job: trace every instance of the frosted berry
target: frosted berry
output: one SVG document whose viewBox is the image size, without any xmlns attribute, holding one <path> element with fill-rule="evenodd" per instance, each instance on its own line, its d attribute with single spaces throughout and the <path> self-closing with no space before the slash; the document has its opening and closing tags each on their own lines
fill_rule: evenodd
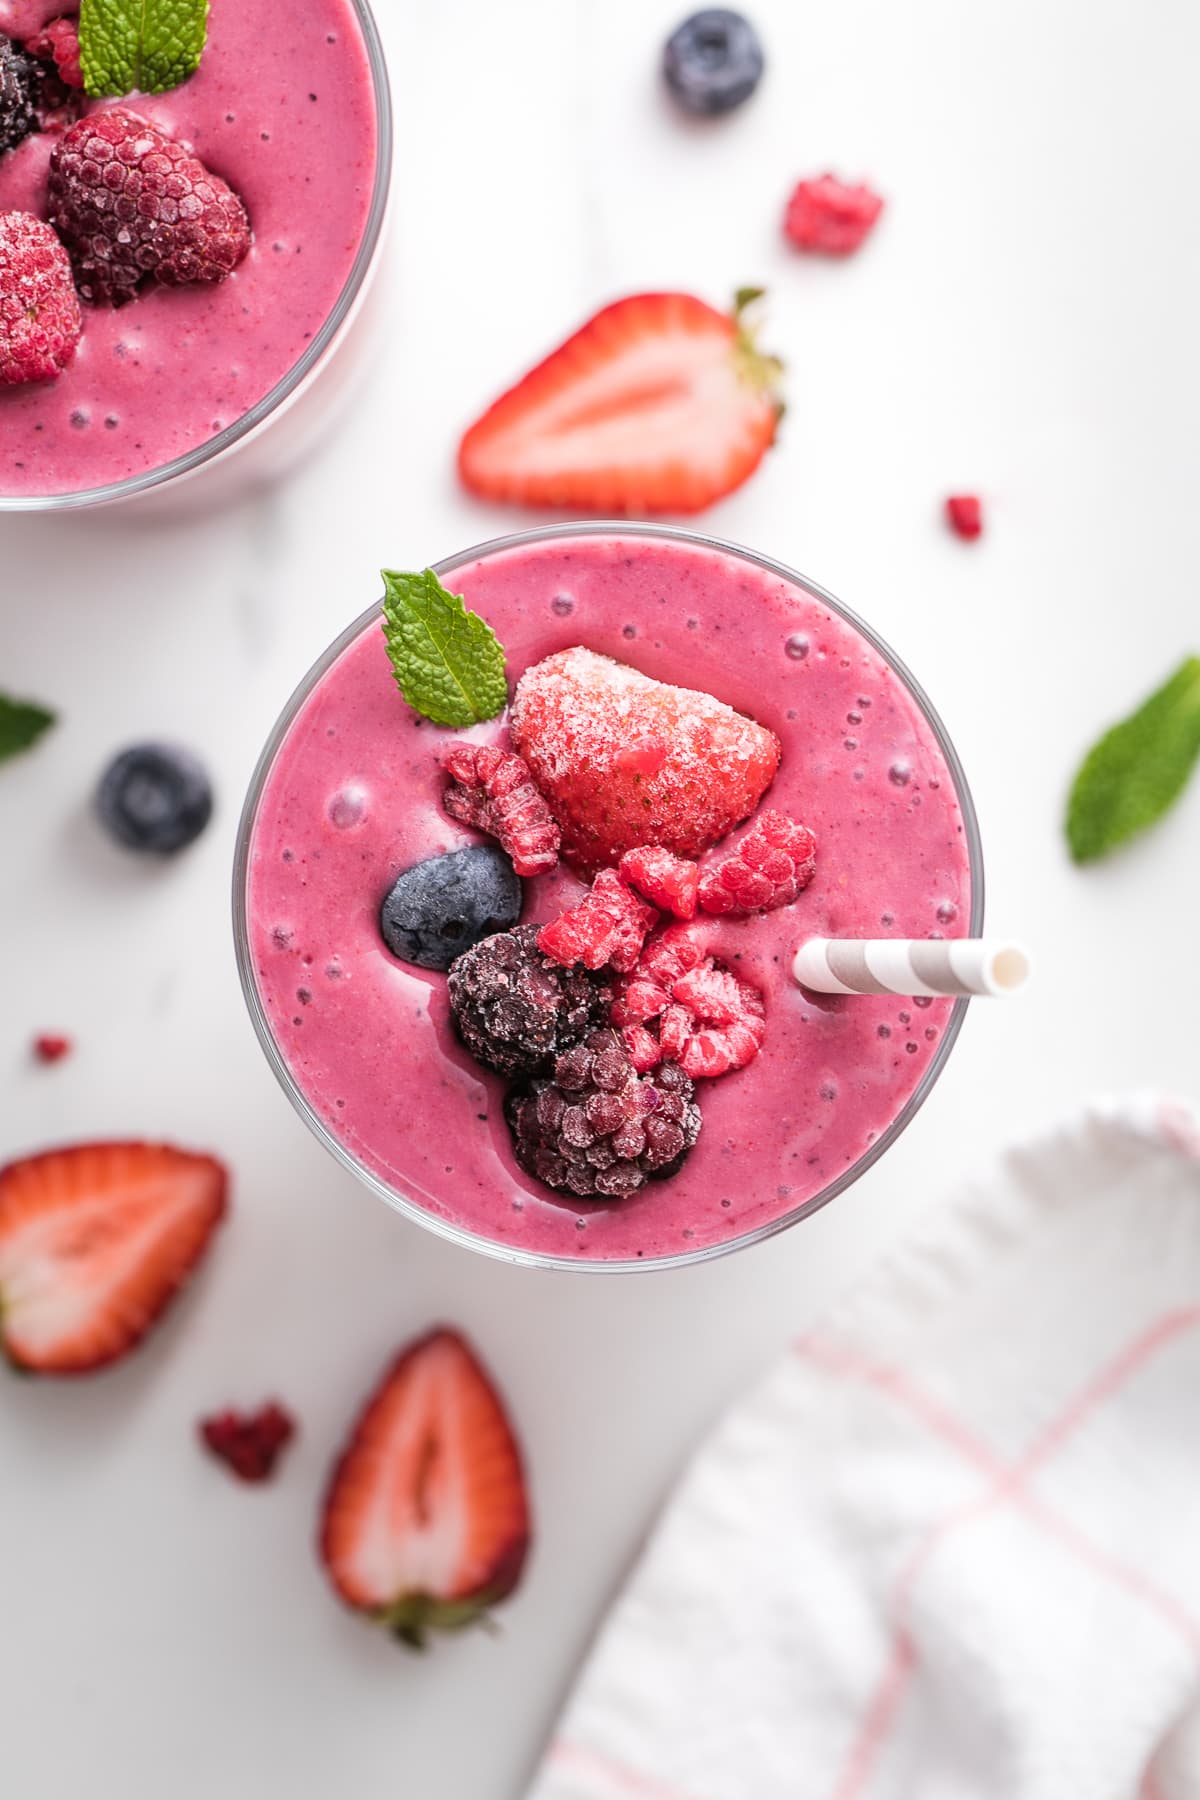
<svg viewBox="0 0 1200 1800">
<path fill-rule="evenodd" d="M 400 874 L 380 905 L 380 931 L 390 951 L 402 960 L 443 972 L 476 943 L 516 923 L 522 906 L 522 886 L 504 852 L 494 845 L 472 845 L 417 863 Z"/>
<path fill-rule="evenodd" d="M 138 853 L 173 855 L 194 841 L 208 825 L 213 809 L 213 794 L 207 771 L 192 752 L 176 745 L 152 743 L 135 745 L 117 755 L 106 768 L 96 791 L 95 806 L 102 824 L 119 844 Z"/>
<path fill-rule="evenodd" d="M 691 1079 L 715 1078 L 747 1065 L 758 1054 L 766 1035 L 765 1006 L 760 992 L 705 951 L 703 936 L 692 926 L 670 926 L 650 941 L 635 971 L 617 985 L 611 1014 L 632 1064 L 641 1073 L 652 1069 L 663 1059 L 677 1063 Z"/>
<path fill-rule="evenodd" d="M 50 227 L 27 212 L 0 213 L 0 386 L 55 379 L 72 360 L 81 334 L 81 315 L 67 254 Z"/>
<path fill-rule="evenodd" d="M 763 810 L 734 852 L 700 874 L 699 905 L 707 913 L 741 915 L 767 911 L 792 903 L 814 877 L 817 845 L 812 831 L 775 809 Z"/>
<path fill-rule="evenodd" d="M 525 762 L 517 755 L 489 746 L 456 743 L 446 752 L 442 764 L 453 779 L 442 797 L 445 811 L 458 822 L 494 835 L 511 859 L 517 874 L 526 878 L 549 872 L 557 864 L 560 834 L 544 799 L 535 787 Z"/>
<path fill-rule="evenodd" d="M 743 15 L 725 8 L 708 8 L 685 19 L 666 41 L 663 56 L 663 77 L 676 100 L 687 112 L 708 116 L 726 114 L 744 103 L 757 87 L 764 69 L 763 51 L 756 30 Z"/>
<path fill-rule="evenodd" d="M 537 948 L 538 927 L 530 925 L 488 937 L 457 958 L 449 971 L 448 990 L 454 1021 L 464 1045 L 479 1062 L 505 1076 L 532 1073 L 606 1022 L 611 996 L 611 988 L 584 970 L 561 968 Z"/>
<path fill-rule="evenodd" d="M 658 908 L 681 919 L 690 919 L 696 911 L 699 876 L 698 866 L 692 861 L 679 857 L 657 846 L 647 845 L 626 852 L 619 865 L 619 873 L 624 880 Z"/>
<path fill-rule="evenodd" d="M 679 1067 L 664 1062 L 651 1077 L 638 1075 L 614 1030 L 600 1030 L 556 1059 L 552 1079 L 535 1079 L 511 1092 L 505 1106 L 518 1165 L 553 1189 L 584 1199 L 618 1199 L 636 1192 L 649 1179 L 675 1175 L 698 1138 L 701 1120 L 691 1081 Z"/>
<path fill-rule="evenodd" d="M 123 107 L 84 116 L 65 133 L 50 155 L 50 219 L 70 251 L 79 293 L 89 302 L 119 306 L 132 299 L 143 282 L 153 280 L 170 285 L 224 281 L 247 253 L 253 239 L 244 204 L 231 188 L 179 143 L 168 138 L 148 121 Z"/>
<path fill-rule="evenodd" d="M 39 91 L 40 76 L 36 63 L 9 38 L 0 33 L 0 154 L 12 149 L 37 129 L 36 105 Z"/>
<path fill-rule="evenodd" d="M 25 40 L 25 49 L 29 55 L 54 65 L 59 80 L 66 86 L 75 90 L 83 90 L 84 84 L 81 62 L 78 23 L 75 17 L 63 16 L 51 20 L 34 36 Z"/>
<path fill-rule="evenodd" d="M 944 507 L 946 521 L 950 529 L 958 536 L 966 540 L 975 540 L 981 536 L 983 529 L 983 513 L 981 500 L 975 495 L 955 495 L 947 498 Z"/>
<path fill-rule="evenodd" d="M 659 921 L 657 910 L 638 897 L 612 869 L 600 870 L 584 900 L 539 931 L 538 945 L 547 956 L 566 966 L 578 963 L 591 970 L 609 967 L 622 973 L 635 967 L 647 932 Z"/>
<path fill-rule="evenodd" d="M 870 233 L 883 209 L 884 201 L 868 187 L 843 183 L 830 173 L 819 178 L 800 181 L 791 194 L 785 214 L 784 231 L 790 242 L 803 251 L 833 256 L 846 256 L 857 250 Z"/>
</svg>

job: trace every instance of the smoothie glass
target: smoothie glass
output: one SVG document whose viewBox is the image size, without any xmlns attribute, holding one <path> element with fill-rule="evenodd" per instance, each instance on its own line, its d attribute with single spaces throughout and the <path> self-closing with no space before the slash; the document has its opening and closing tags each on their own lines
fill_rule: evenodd
<svg viewBox="0 0 1200 1800">
<path fill-rule="evenodd" d="M 208 438 L 152 466 L 113 478 L 66 485 L 63 491 L 4 491 L 0 473 L 0 512 L 59 512 L 138 500 L 143 508 L 155 502 L 159 510 L 211 505 L 243 493 L 248 486 L 276 479 L 318 442 L 345 401 L 356 376 L 367 364 L 375 299 L 371 292 L 378 266 L 389 191 L 392 155 L 392 110 L 383 50 L 368 0 L 345 0 L 345 12 L 360 40 L 374 123 L 374 155 L 368 200 L 356 249 L 344 252 L 346 273 L 331 305 L 301 353 L 261 397 Z M 219 32 L 229 18 L 231 28 L 243 33 L 256 6 L 250 3 L 237 14 L 212 12 L 212 30 Z M 139 300 L 115 314 L 98 308 L 137 337 Z M 156 378 L 163 406 L 171 406 L 170 362 Z M 272 250 L 282 257 L 291 245 L 267 244 L 258 231 L 255 238 L 265 257 Z M 134 95 L 128 104 L 154 112 L 155 103 Z M 101 356 L 99 341 L 88 346 L 86 306 L 84 349 Z M 234 297 L 236 279 L 213 291 Z M 211 359 L 217 364 L 224 347 L 214 340 Z M 34 205 L 33 194 L 8 204 Z"/>
<path fill-rule="evenodd" d="M 540 656 L 579 641 L 682 686 L 704 687 L 781 731 L 785 760 L 765 802 L 810 818 L 818 837 L 818 879 L 794 906 L 738 925 L 739 967 L 767 996 L 768 1038 L 758 1061 L 734 1076 L 696 1085 L 706 1116 L 699 1144 L 681 1173 L 604 1208 L 545 1191 L 512 1163 L 497 1080 L 473 1066 L 448 1027 L 443 978 L 390 959 L 375 925 L 380 900 L 401 868 L 464 840 L 438 810 L 437 728 L 415 721 L 393 686 L 375 605 L 352 623 L 304 677 L 273 730 L 251 782 L 239 829 L 233 887 L 235 943 L 243 992 L 266 1057 L 297 1111 L 330 1152 L 398 1211 L 455 1242 L 521 1265 L 618 1269 L 681 1266 L 759 1241 L 815 1212 L 872 1166 L 907 1125 L 934 1086 L 964 1020 L 965 1001 L 808 997 L 790 981 L 788 950 L 810 935 L 979 936 L 983 919 L 983 869 L 975 811 L 954 747 L 920 687 L 870 628 L 818 586 L 768 557 L 675 528 L 619 523 L 553 525 L 487 543 L 437 564 L 439 579 L 491 622 L 509 652 L 511 680 Z M 531 910 L 550 917 L 573 898 L 553 875 Z M 837 729 L 816 731 L 815 718 L 832 696 Z M 913 878 L 895 874 L 907 843 Z"/>
</svg>

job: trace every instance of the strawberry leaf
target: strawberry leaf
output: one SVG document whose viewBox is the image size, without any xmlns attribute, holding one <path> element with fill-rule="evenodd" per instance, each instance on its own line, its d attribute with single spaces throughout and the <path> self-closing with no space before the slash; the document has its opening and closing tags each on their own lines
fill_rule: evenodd
<svg viewBox="0 0 1200 1800">
<path fill-rule="evenodd" d="M 85 90 L 90 97 L 121 96 L 134 92 L 157 93 L 178 86 L 194 73 L 199 64 L 207 34 L 208 0 L 82 0 L 79 25 L 80 54 Z"/>
<path fill-rule="evenodd" d="M 496 716 L 507 703 L 504 650 L 485 620 L 467 610 L 463 598 L 446 592 L 431 569 L 418 572 L 382 571 L 385 588 L 383 631 L 395 678 L 408 704 L 434 723 L 460 729 Z"/>
<path fill-rule="evenodd" d="M 1135 712 L 1105 733 L 1088 754 L 1075 777 L 1068 802 L 1065 831 L 1072 858 L 1079 864 L 1096 860 L 1155 823 L 1174 803 L 1185 788 L 1200 751 L 1200 658 L 1191 655 Z"/>
<path fill-rule="evenodd" d="M 0 693 L 0 762 L 31 747 L 49 727 L 56 722 L 56 715 L 35 703 L 16 701 Z"/>
</svg>

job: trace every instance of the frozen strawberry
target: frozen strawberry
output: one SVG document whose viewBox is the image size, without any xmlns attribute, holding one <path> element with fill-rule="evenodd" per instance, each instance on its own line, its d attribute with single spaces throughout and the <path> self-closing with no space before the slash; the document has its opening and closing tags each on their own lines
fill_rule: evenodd
<svg viewBox="0 0 1200 1800">
<path fill-rule="evenodd" d="M 520 756 L 492 747 L 464 743 L 452 745 L 443 756 L 443 765 L 452 779 L 443 796 L 443 808 L 455 821 L 496 836 L 520 877 L 531 877 L 548 872 L 557 864 L 560 836 L 559 829 Z"/>
<path fill-rule="evenodd" d="M 636 969 L 617 986 L 611 1011 L 612 1022 L 619 1028 L 626 1053 L 640 1075 L 658 1066 L 659 1061 L 676 1062 L 691 1079 L 714 1078 L 745 1066 L 758 1054 L 766 1035 L 765 1006 L 760 992 L 706 952 L 704 934 L 691 925 L 668 926 L 649 941 Z"/>
<path fill-rule="evenodd" d="M 883 209 L 884 201 L 868 187 L 843 183 L 830 173 L 819 178 L 800 181 L 790 196 L 785 215 L 784 230 L 789 241 L 803 251 L 841 257 L 856 251 L 870 233 Z"/>
<path fill-rule="evenodd" d="M 18 1160 L 0 1171 L 0 1346 L 19 1369 L 48 1374 L 81 1374 L 115 1361 L 134 1348 L 175 1296 L 204 1252 L 226 1206 L 226 1173 L 215 1159 L 157 1144 L 119 1142 L 77 1145 Z"/>
<path fill-rule="evenodd" d="M 250 1483 L 264 1482 L 271 1477 L 285 1448 L 295 1434 L 295 1424 L 290 1414 L 276 1402 L 269 1402 L 253 1414 L 243 1414 L 231 1409 L 202 1419 L 197 1427 L 200 1439 L 217 1458 L 223 1461 L 240 1480 Z"/>
<path fill-rule="evenodd" d="M 324 1508 L 320 1549 L 331 1579 L 342 1600 L 414 1648 L 423 1648 L 429 1631 L 460 1629 L 475 1622 L 516 1589 L 527 1557 L 531 1528 L 521 1453 L 499 1396 L 464 1337 L 442 1327 L 415 1341 L 398 1356 L 365 1406 L 334 1469 Z"/>
<path fill-rule="evenodd" d="M 698 866 L 690 860 L 674 856 L 671 852 L 654 845 L 645 845 L 626 852 L 619 863 L 620 876 L 662 911 L 669 912 L 679 919 L 690 919 L 696 911 L 699 876 Z"/>
<path fill-rule="evenodd" d="M 607 306 L 494 403 L 461 440 L 458 464 L 465 485 L 490 499 L 611 514 L 686 513 L 699 511 L 746 481 L 773 442 L 782 408 L 776 389 L 782 366 L 758 350 L 740 311 L 758 293 L 746 290 L 733 314 L 724 314 L 686 293 L 639 294 Z"/>
<path fill-rule="evenodd" d="M 981 536 L 983 529 L 983 512 L 981 499 L 975 495 L 955 495 L 947 498 L 944 505 L 945 518 L 950 529 L 958 536 L 966 540 L 975 540 Z"/>
<path fill-rule="evenodd" d="M 781 748 L 775 734 L 704 692 L 661 683 L 622 663 L 578 646 L 545 658 L 524 672 L 514 694 L 511 724 L 513 740 L 562 830 L 562 857 L 584 871 L 619 862 L 625 852 L 653 843 L 680 857 L 697 857 L 753 811 L 778 769 Z"/>
<path fill-rule="evenodd" d="M 70 1054 L 73 1047 L 72 1040 L 66 1035 L 55 1033 L 40 1033 L 33 1039 L 33 1052 L 36 1058 L 43 1063 L 52 1064 L 61 1060 Z"/>
<path fill-rule="evenodd" d="M 711 914 L 745 915 L 773 910 L 793 902 L 815 874 L 816 842 L 812 831 L 775 809 L 764 809 L 732 853 L 701 873 L 699 887 L 700 909 Z"/>
<path fill-rule="evenodd" d="M 149 279 L 170 285 L 222 282 L 246 255 L 253 240 L 245 208 L 237 194 L 184 147 L 141 116 L 121 107 L 80 118 L 57 142 L 50 157 L 49 218 L 69 249 L 80 296 L 93 303 L 119 306 L 134 298 L 140 285 Z"/>
<path fill-rule="evenodd" d="M 79 39 L 78 18 L 70 16 L 61 16 L 51 20 L 31 38 L 26 39 L 24 47 L 27 53 L 43 61 L 53 63 L 59 79 L 69 88 L 81 91 L 84 86 Z"/>
<path fill-rule="evenodd" d="M 73 360 L 82 330 L 81 312 L 66 251 L 50 226 L 26 212 L 0 212 L 0 386 L 54 380 Z"/>
<path fill-rule="evenodd" d="M 556 963 L 566 967 L 580 964 L 593 971 L 607 966 L 620 972 L 631 970 L 637 962 L 647 932 L 659 921 L 656 909 L 639 898 L 611 868 L 599 871 L 589 892 L 580 903 L 540 930 L 537 940 L 538 948 Z"/>
</svg>

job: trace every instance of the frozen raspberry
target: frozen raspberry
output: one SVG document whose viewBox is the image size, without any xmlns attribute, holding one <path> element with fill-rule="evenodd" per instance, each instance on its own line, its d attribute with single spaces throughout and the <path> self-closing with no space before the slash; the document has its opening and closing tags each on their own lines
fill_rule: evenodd
<svg viewBox="0 0 1200 1800">
<path fill-rule="evenodd" d="M 52 151 L 49 176 L 50 218 L 70 250 L 80 295 L 93 303 L 119 306 L 132 299 L 145 280 L 172 285 L 223 281 L 249 251 L 253 234 L 241 199 L 182 145 L 170 139 L 138 114 L 118 108 L 85 116 L 66 132 Z"/>
<path fill-rule="evenodd" d="M 696 911 L 699 871 L 696 864 L 659 847 L 647 845 L 626 852 L 619 863 L 619 873 L 623 879 L 657 907 L 681 919 L 690 919 Z"/>
<path fill-rule="evenodd" d="M 760 992 L 705 951 L 703 937 L 693 927 L 670 926 L 650 941 L 635 971 L 617 985 L 610 1015 L 634 1067 L 643 1074 L 663 1059 L 677 1062 L 691 1079 L 713 1078 L 745 1066 L 758 1054 L 766 1035 L 765 1006 Z"/>
<path fill-rule="evenodd" d="M 638 1075 L 614 1031 L 601 1029 L 555 1059 L 553 1079 L 535 1079 L 510 1093 L 505 1108 L 519 1165 L 553 1189 L 585 1199 L 614 1199 L 633 1194 L 648 1180 L 676 1174 L 699 1136 L 701 1117 L 689 1077 L 676 1065 L 663 1062 L 652 1079 Z"/>
<path fill-rule="evenodd" d="M 55 379 L 72 360 L 81 334 L 81 315 L 67 254 L 50 227 L 27 212 L 0 213 L 0 386 Z"/>
<path fill-rule="evenodd" d="M 744 915 L 772 910 L 793 902 L 815 873 L 816 842 L 811 830 L 776 810 L 762 811 L 733 853 L 700 874 L 699 905 L 707 913 Z"/>
<path fill-rule="evenodd" d="M 51 1064 L 61 1060 L 71 1053 L 73 1046 L 71 1038 L 61 1034 L 43 1033 L 37 1035 L 33 1041 L 33 1053 L 38 1060 L 44 1063 Z"/>
<path fill-rule="evenodd" d="M 981 499 L 974 495 L 956 495 L 946 498 L 944 509 L 946 521 L 950 529 L 961 538 L 971 540 L 979 538 L 983 530 L 983 515 Z"/>
<path fill-rule="evenodd" d="M 613 869 L 601 869 L 585 899 L 539 931 L 538 945 L 547 956 L 567 966 L 581 962 L 588 969 L 610 967 L 622 973 L 635 967 L 647 932 L 658 922 L 658 912 L 627 887 Z"/>
<path fill-rule="evenodd" d="M 0 154 L 12 149 L 37 129 L 36 105 L 39 97 L 40 73 L 35 62 L 8 37 L 0 33 Z"/>
<path fill-rule="evenodd" d="M 450 968 L 447 987 L 456 1027 L 468 1051 L 486 1066 L 508 1076 L 534 1072 L 606 1021 L 612 989 L 585 970 L 563 968 L 541 953 L 537 947 L 538 927 L 530 925 L 486 938 L 457 958 Z"/>
<path fill-rule="evenodd" d="M 442 797 L 445 810 L 455 820 L 496 837 L 510 858 L 518 876 L 531 877 L 548 872 L 557 865 L 560 833 L 522 758 L 488 745 L 456 744 L 447 751 L 442 764 L 453 779 Z"/>
<path fill-rule="evenodd" d="M 271 1402 L 252 1415 L 241 1414 L 231 1409 L 201 1420 L 198 1427 L 201 1441 L 243 1481 L 255 1483 L 264 1481 L 270 1477 L 284 1448 L 294 1435 L 296 1427 L 293 1418 L 277 1403 Z"/>
<path fill-rule="evenodd" d="M 59 80 L 69 88 L 83 90 L 84 80 L 81 66 L 78 21 L 77 17 L 63 16 L 51 20 L 34 36 L 25 40 L 25 49 L 28 54 L 45 62 L 54 64 Z"/>
<path fill-rule="evenodd" d="M 834 256 L 845 256 L 857 250 L 871 231 L 883 208 L 884 201 L 866 186 L 843 183 L 830 173 L 819 178 L 799 181 L 789 200 L 784 221 L 785 236 L 800 250 Z"/>
</svg>

